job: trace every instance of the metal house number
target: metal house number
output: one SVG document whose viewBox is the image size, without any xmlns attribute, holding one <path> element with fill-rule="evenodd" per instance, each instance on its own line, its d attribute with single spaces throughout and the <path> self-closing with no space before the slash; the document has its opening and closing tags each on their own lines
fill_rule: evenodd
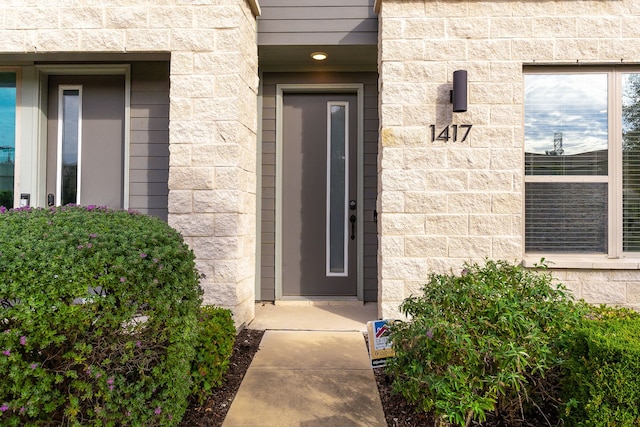
<svg viewBox="0 0 640 427">
<path fill-rule="evenodd" d="M 450 140 L 453 142 L 465 142 L 468 136 L 473 125 L 452 125 L 444 127 L 436 137 L 436 125 L 430 125 L 431 131 L 431 142 L 440 141 L 449 142 Z M 459 140 L 460 135 L 461 139 Z"/>
</svg>

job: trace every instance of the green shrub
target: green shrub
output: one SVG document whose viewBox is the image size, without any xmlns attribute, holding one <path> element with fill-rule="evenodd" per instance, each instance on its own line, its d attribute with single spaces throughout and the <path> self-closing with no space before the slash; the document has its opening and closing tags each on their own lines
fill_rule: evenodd
<svg viewBox="0 0 640 427">
<path fill-rule="evenodd" d="M 634 312 L 609 308 L 596 310 L 598 316 L 594 319 L 585 320 L 582 326 L 575 333 L 569 374 L 565 386 L 570 400 L 567 406 L 566 419 L 569 425 L 582 426 L 608 426 L 612 427 L 633 426 L 640 426 L 640 316 Z"/>
<path fill-rule="evenodd" d="M 551 276 L 544 272 L 535 272 L 500 261 L 487 261 L 485 265 L 465 264 L 462 275 L 431 275 L 422 295 L 409 297 L 401 304 L 401 310 L 408 318 L 408 322 L 396 322 L 392 327 L 391 337 L 396 356 L 391 360 L 388 370 L 394 380 L 394 390 L 426 412 L 433 411 L 442 424 L 468 425 L 472 420 L 483 422 L 489 414 L 503 425 L 516 426 L 531 418 L 543 419 L 542 404 L 547 411 L 559 394 L 557 374 L 563 362 L 563 350 L 567 332 L 572 330 L 581 316 L 581 305 L 574 304 L 569 292 L 561 286 L 554 286 Z"/>
<path fill-rule="evenodd" d="M 0 424 L 5 425 L 176 425 L 182 417 L 191 388 L 190 371 L 201 292 L 193 255 L 178 233 L 161 220 L 136 213 L 89 206 L 42 209 L 17 209 L 0 214 L 0 383 Z"/>
<path fill-rule="evenodd" d="M 196 354 L 192 363 L 193 393 L 201 404 L 210 393 L 212 389 L 222 384 L 223 377 L 228 368 L 236 336 L 236 331 L 230 310 L 207 306 L 202 306 L 198 316 L 197 339 L 195 347 Z"/>
</svg>

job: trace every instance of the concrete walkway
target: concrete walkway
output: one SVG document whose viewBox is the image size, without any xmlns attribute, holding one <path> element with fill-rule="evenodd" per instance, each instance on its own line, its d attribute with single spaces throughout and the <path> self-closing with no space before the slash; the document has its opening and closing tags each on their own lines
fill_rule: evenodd
<svg viewBox="0 0 640 427">
<path fill-rule="evenodd" d="M 351 426 L 382 427 L 387 426 L 361 328 L 358 322 L 358 330 L 266 330 L 259 349 L 244 379 L 227 415 L 223 427 L 250 426 L 305 426 L 326 426 L 347 427 Z M 304 308 L 298 308 L 296 318 L 306 317 Z M 353 318 L 347 314 L 345 318 L 350 322 Z M 335 315 L 332 310 L 327 310 L 329 316 Z M 283 310 L 290 314 L 291 307 Z M 316 312 L 307 309 L 307 314 Z"/>
</svg>

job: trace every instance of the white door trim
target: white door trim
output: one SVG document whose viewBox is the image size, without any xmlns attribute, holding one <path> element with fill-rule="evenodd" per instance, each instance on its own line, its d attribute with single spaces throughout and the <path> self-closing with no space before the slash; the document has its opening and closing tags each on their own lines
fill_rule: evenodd
<svg viewBox="0 0 640 427">
<path fill-rule="evenodd" d="M 307 93 L 349 93 L 357 95 L 357 183 L 357 207 L 356 214 L 358 218 L 363 218 L 364 178 L 364 85 L 359 83 L 348 83 L 344 84 L 276 84 L 276 154 L 275 229 L 275 300 L 283 300 L 282 289 L 282 201 L 283 175 L 282 171 L 283 161 L 283 97 L 286 92 Z M 363 233 L 364 229 L 362 220 L 356 222 L 357 273 L 357 300 L 364 301 L 364 261 L 363 254 L 364 244 Z M 295 299 L 306 299 L 302 297 Z"/>
<path fill-rule="evenodd" d="M 46 207 L 46 164 L 47 158 L 46 154 L 47 144 L 47 102 L 48 76 L 53 75 L 125 75 L 124 144 L 124 154 L 123 165 L 124 169 L 123 184 L 123 206 L 125 210 L 129 208 L 130 154 L 130 107 L 131 87 L 130 64 L 75 64 L 71 65 L 39 65 L 35 67 L 38 76 L 39 106 L 40 113 L 37 122 L 38 133 L 37 164 L 38 176 L 35 195 L 32 199 L 32 206 Z"/>
</svg>

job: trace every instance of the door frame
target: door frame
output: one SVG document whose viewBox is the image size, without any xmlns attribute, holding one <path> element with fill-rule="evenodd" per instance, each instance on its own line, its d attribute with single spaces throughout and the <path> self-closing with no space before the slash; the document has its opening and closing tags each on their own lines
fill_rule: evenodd
<svg viewBox="0 0 640 427">
<path fill-rule="evenodd" d="M 131 68 L 129 64 L 86 64 L 54 65 L 44 64 L 36 66 L 38 89 L 38 104 L 40 113 L 37 119 L 38 138 L 37 143 L 37 168 L 38 174 L 35 199 L 39 206 L 46 206 L 46 179 L 47 157 L 48 81 L 49 75 L 90 75 L 94 76 L 107 75 L 123 75 L 125 80 L 124 95 L 124 128 L 123 167 L 124 171 L 123 182 L 123 209 L 127 210 L 129 206 L 129 188 L 130 138 L 130 131 L 131 113 L 130 109 L 131 97 Z"/>
<path fill-rule="evenodd" d="M 275 300 L 310 300 L 311 298 L 300 296 L 289 296 L 283 297 L 282 282 L 282 237 L 283 233 L 282 214 L 283 155 L 283 98 L 286 93 L 322 93 L 333 94 L 342 93 L 357 94 L 357 137 L 356 144 L 357 160 L 356 183 L 358 204 L 356 210 L 357 218 L 363 218 L 364 182 L 364 84 L 358 83 L 345 83 L 341 84 L 276 84 L 276 172 L 275 211 Z M 356 297 L 358 301 L 364 301 L 364 261 L 363 257 L 364 241 L 363 235 L 364 227 L 363 220 L 356 222 L 356 274 L 357 278 L 356 291 Z M 327 300 L 331 299 L 342 300 L 349 300 L 349 297 L 318 297 L 318 299 Z"/>
</svg>

